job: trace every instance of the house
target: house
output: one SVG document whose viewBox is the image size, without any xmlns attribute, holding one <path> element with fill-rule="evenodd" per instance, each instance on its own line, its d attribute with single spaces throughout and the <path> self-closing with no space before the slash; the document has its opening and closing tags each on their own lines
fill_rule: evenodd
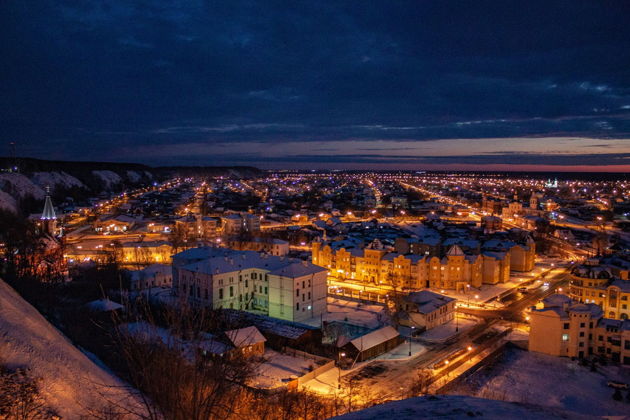
<svg viewBox="0 0 630 420">
<path fill-rule="evenodd" d="M 418 292 L 414 292 L 404 297 L 399 309 L 402 312 L 399 324 L 424 330 L 433 328 L 448 322 L 454 319 L 455 313 L 456 299 L 426 290 L 423 290 Z"/>
<path fill-rule="evenodd" d="M 354 359 L 359 362 L 367 360 L 376 357 L 393 349 L 399 345 L 404 341 L 398 332 L 391 326 L 386 326 L 354 339 L 341 348 L 346 352 L 348 358 Z"/>
<path fill-rule="evenodd" d="M 225 334 L 230 342 L 242 355 L 247 356 L 257 355 L 262 356 L 265 351 L 265 345 L 266 339 L 255 326 L 250 326 L 248 327 L 226 331 Z"/>
<path fill-rule="evenodd" d="M 114 233 L 118 233 L 130 231 L 138 222 L 138 219 L 130 216 L 124 215 L 117 216 L 106 216 L 100 218 L 94 222 L 94 231 L 105 234 Z"/>
</svg>

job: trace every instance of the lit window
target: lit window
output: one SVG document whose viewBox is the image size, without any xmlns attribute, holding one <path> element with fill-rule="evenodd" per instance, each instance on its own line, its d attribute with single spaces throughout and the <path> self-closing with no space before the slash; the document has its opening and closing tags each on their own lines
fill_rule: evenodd
<svg viewBox="0 0 630 420">
<path fill-rule="evenodd" d="M 569 334 L 563 334 L 562 337 L 562 341 L 568 341 L 569 339 Z"/>
</svg>

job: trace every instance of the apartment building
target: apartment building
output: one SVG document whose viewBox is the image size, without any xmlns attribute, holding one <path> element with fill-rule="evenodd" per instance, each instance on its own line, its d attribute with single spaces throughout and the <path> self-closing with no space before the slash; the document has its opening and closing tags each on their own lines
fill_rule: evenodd
<svg viewBox="0 0 630 420">
<path fill-rule="evenodd" d="M 184 297 L 192 304 L 217 308 L 239 309 L 291 321 L 301 321 L 318 316 L 326 311 L 327 277 L 327 270 L 305 261 L 269 255 L 251 251 L 239 251 L 221 248 L 203 247 L 186 250 L 173 256 L 173 290 L 175 294 Z"/>
<path fill-rule="evenodd" d="M 569 296 L 556 294 L 544 299 L 542 308 L 531 310 L 530 322 L 529 350 L 550 355 L 583 358 L 590 356 L 597 356 L 604 357 L 614 362 L 630 366 L 630 320 L 617 320 L 604 317 L 602 309 L 594 303 L 581 303 L 572 301 Z"/>
</svg>

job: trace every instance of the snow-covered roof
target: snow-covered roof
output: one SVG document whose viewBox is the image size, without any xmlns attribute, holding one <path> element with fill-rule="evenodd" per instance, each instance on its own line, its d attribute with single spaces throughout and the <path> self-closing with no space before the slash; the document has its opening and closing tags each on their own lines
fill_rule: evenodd
<svg viewBox="0 0 630 420">
<path fill-rule="evenodd" d="M 100 299 L 88 303 L 86 306 L 91 310 L 95 312 L 108 312 L 123 309 L 124 306 L 116 302 L 114 302 L 108 299 Z"/>
<path fill-rule="evenodd" d="M 426 290 L 416 292 L 412 292 L 404 299 L 415 304 L 416 304 L 419 313 L 425 314 L 429 314 L 455 300 L 454 298 L 453 298 L 436 293 Z"/>
<path fill-rule="evenodd" d="M 268 255 L 252 251 L 239 251 L 224 249 L 225 255 L 219 256 L 217 252 L 209 252 L 214 256 L 183 266 L 182 269 L 194 272 L 198 272 L 208 274 L 217 274 L 226 273 L 248 269 L 260 269 L 268 271 L 270 274 L 294 278 L 325 271 L 326 269 L 301 260 Z M 199 254 L 203 254 L 202 250 Z"/>
<path fill-rule="evenodd" d="M 366 350 L 393 339 L 399 336 L 398 331 L 391 326 L 385 326 L 385 327 L 378 329 L 367 334 L 363 336 L 357 338 L 351 341 L 351 343 L 357 350 L 362 351 Z"/>
<path fill-rule="evenodd" d="M 261 342 L 265 342 L 266 339 L 255 326 L 248 327 L 232 330 L 226 331 L 225 334 L 235 347 L 243 347 L 253 345 Z"/>
</svg>

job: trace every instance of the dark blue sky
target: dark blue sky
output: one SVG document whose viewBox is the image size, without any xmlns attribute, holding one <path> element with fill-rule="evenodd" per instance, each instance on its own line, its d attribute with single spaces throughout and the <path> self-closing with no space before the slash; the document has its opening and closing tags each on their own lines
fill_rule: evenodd
<svg viewBox="0 0 630 420">
<path fill-rule="evenodd" d="M 614 165 L 620 171 L 630 160 L 630 89 L 630 1 L 445 1 L 312 1 L 6 0 L 0 2 L 0 122 L 4 142 L 17 141 L 19 154 L 43 158 L 132 161 L 154 164 L 249 164 L 265 167 L 461 167 L 514 165 L 589 166 Z"/>
</svg>

